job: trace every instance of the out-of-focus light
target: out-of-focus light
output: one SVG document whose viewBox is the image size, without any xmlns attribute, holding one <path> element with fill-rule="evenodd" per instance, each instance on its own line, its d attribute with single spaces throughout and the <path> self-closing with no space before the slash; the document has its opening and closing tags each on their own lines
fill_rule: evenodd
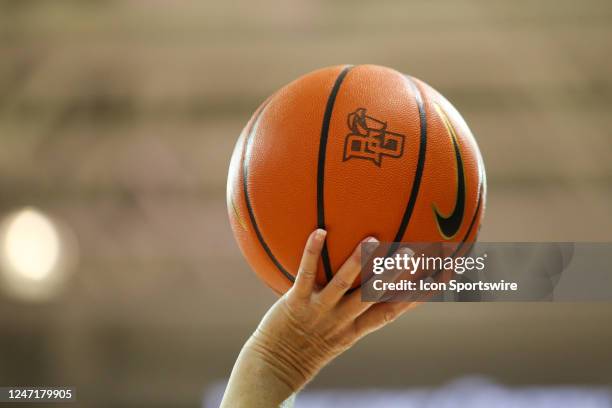
<svg viewBox="0 0 612 408">
<path fill-rule="evenodd" d="M 66 279 L 76 260 L 76 242 L 74 236 L 66 225 L 36 209 L 27 207 L 7 216 L 0 226 L 0 287 L 8 294 L 23 300 L 36 301 L 49 299 L 58 293 L 65 283 Z"/>
<path fill-rule="evenodd" d="M 38 281 L 42 280 L 49 276 L 56 267 L 59 259 L 60 245 L 58 232 L 50 219 L 36 210 L 27 208 L 17 213 L 7 226 L 2 249 L 6 261 L 15 272 L 22 274 L 25 278 Z"/>
</svg>

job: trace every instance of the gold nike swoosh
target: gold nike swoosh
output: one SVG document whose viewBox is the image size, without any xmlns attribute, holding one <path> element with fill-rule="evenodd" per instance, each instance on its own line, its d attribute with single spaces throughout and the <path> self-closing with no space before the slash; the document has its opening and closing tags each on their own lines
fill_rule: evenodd
<svg viewBox="0 0 612 408">
<path fill-rule="evenodd" d="M 434 102 L 434 107 L 442 121 L 448 133 L 454 148 L 455 156 L 457 167 L 457 192 L 454 209 L 450 214 L 444 215 L 440 212 L 436 205 L 432 204 L 434 214 L 440 234 L 446 239 L 452 239 L 459 231 L 464 216 L 466 196 L 465 180 L 463 162 L 457 135 L 455 130 L 449 118 L 440 106 Z"/>
</svg>

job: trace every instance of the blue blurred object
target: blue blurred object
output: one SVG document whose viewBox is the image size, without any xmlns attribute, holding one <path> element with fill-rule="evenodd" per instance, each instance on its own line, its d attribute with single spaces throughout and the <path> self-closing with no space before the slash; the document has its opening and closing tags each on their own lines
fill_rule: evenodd
<svg viewBox="0 0 612 408">
<path fill-rule="evenodd" d="M 369 408 L 374 407 L 397 408 L 421 408 L 425 407 L 448 408 L 482 407 L 527 408 L 612 408 L 612 389 L 601 387 L 563 386 L 552 386 L 513 388 L 505 387 L 482 378 L 472 377 L 458 380 L 436 389 L 419 388 L 403 390 L 372 389 L 368 390 L 351 390 L 345 389 L 318 391 L 305 391 L 299 394 L 294 408 Z M 202 408 L 218 408 L 226 383 L 222 383 L 209 388 L 203 402 Z"/>
</svg>

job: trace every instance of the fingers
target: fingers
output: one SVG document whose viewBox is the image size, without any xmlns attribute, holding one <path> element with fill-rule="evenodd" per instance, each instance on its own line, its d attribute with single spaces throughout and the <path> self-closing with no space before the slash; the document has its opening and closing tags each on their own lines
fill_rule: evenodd
<svg viewBox="0 0 612 408">
<path fill-rule="evenodd" d="M 312 293 L 314 289 L 316 279 L 318 263 L 326 234 L 326 231 L 322 229 L 318 229 L 311 233 L 307 241 L 303 254 L 296 278 L 293 288 L 293 290 L 299 297 L 309 297 Z"/>
<path fill-rule="evenodd" d="M 369 308 L 368 310 L 357 318 L 354 323 L 356 332 L 359 337 L 364 336 L 381 328 L 387 324 L 393 321 L 398 317 L 407 311 L 417 306 L 419 302 L 392 302 L 390 303 L 378 303 Z"/>
<path fill-rule="evenodd" d="M 335 305 L 351 287 L 361 270 L 362 243 L 378 244 L 378 240 L 372 237 L 369 237 L 364 239 L 361 244 L 356 247 L 353 252 L 330 281 L 321 292 L 319 296 L 320 303 L 328 306 Z M 369 245 L 367 249 L 372 249 Z"/>
<path fill-rule="evenodd" d="M 354 316 L 360 315 L 377 302 L 385 299 L 390 294 L 385 291 L 378 291 L 374 290 L 373 282 L 382 278 L 378 275 L 373 274 L 366 282 L 362 282 L 361 287 L 347 296 L 346 296 L 341 305 L 342 314 Z M 385 272 L 385 282 L 394 282 L 406 272 L 400 269 L 395 269 Z M 400 249 L 395 253 L 401 256 L 405 254 L 411 256 L 415 253 L 409 248 L 405 247 Z M 366 301 L 362 299 L 369 299 Z"/>
</svg>

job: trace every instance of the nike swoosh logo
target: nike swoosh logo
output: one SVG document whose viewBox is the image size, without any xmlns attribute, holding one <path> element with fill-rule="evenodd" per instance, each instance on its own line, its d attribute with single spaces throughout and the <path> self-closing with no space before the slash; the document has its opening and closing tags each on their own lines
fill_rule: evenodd
<svg viewBox="0 0 612 408">
<path fill-rule="evenodd" d="M 454 149 L 457 167 L 457 195 L 453 211 L 448 215 L 442 215 L 434 203 L 433 208 L 438 228 L 442 236 L 446 239 L 451 239 L 456 235 L 460 228 L 464 216 L 466 195 L 465 182 L 463 163 L 460 150 L 457 136 L 454 128 L 447 115 L 437 103 L 433 104 L 439 116 L 442 120 L 452 141 Z"/>
</svg>

